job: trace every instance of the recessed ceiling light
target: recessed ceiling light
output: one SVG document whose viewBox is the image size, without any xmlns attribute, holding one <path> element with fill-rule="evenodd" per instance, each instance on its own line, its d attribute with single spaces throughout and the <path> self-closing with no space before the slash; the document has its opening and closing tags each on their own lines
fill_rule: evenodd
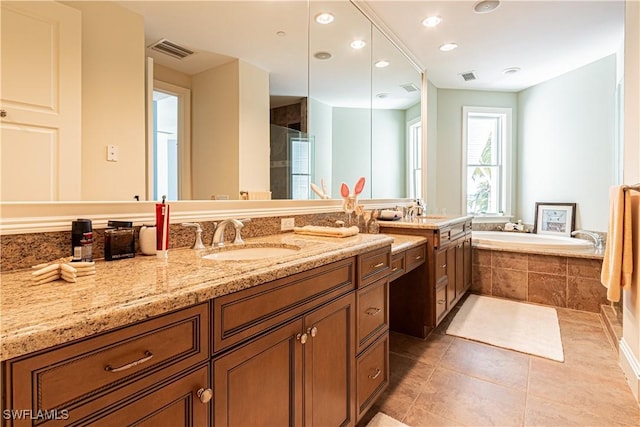
<svg viewBox="0 0 640 427">
<path fill-rule="evenodd" d="M 459 46 L 455 43 L 446 43 L 442 45 L 439 48 L 441 51 L 446 52 L 456 49 Z"/>
<path fill-rule="evenodd" d="M 510 68 L 506 68 L 503 70 L 503 74 L 508 75 L 514 74 L 520 71 L 520 68 L 518 67 L 508 67 Z"/>
<path fill-rule="evenodd" d="M 380 99 L 384 99 L 389 97 L 389 94 L 384 92 L 383 92 L 376 94 L 376 97 Z"/>
<path fill-rule="evenodd" d="M 482 14 L 491 12 L 496 9 L 500 5 L 500 1 L 498 0 L 484 0 L 475 4 L 473 8 L 476 13 Z"/>
<path fill-rule="evenodd" d="M 332 56 L 329 52 L 321 51 L 320 52 L 316 52 L 314 55 L 315 58 L 321 60 L 327 60 L 331 58 Z"/>
<path fill-rule="evenodd" d="M 286 36 L 286 32 L 284 31 L 277 31 L 277 33 L 276 34 L 281 37 L 282 37 Z"/>
<path fill-rule="evenodd" d="M 366 42 L 362 40 L 355 40 L 351 42 L 350 46 L 354 49 L 361 49 L 365 47 L 366 46 Z"/>
<path fill-rule="evenodd" d="M 387 60 L 380 60 L 374 63 L 375 67 L 380 68 L 384 68 L 390 65 L 390 62 Z"/>
<path fill-rule="evenodd" d="M 438 16 L 431 16 L 427 18 L 426 18 L 422 21 L 422 25 L 426 27 L 434 27 L 441 23 L 442 19 Z"/>
<path fill-rule="evenodd" d="M 317 23 L 325 25 L 330 23 L 334 21 L 334 15 L 328 12 L 324 12 L 315 16 L 315 19 Z"/>
</svg>

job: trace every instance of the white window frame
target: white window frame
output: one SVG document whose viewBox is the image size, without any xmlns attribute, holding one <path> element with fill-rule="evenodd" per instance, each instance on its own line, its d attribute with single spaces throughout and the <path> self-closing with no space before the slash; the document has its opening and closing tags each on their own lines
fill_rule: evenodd
<svg viewBox="0 0 640 427">
<path fill-rule="evenodd" d="M 512 192 L 514 187 L 513 178 L 513 163 L 512 154 L 513 150 L 512 119 L 512 108 L 490 107 L 478 107 L 464 106 L 462 116 L 462 150 L 461 181 L 461 204 L 463 213 L 467 214 L 467 173 L 468 165 L 467 158 L 468 120 L 469 114 L 497 114 L 505 116 L 505 122 L 503 131 L 504 137 L 501 149 L 501 175 L 500 179 L 501 195 L 501 202 L 502 214 L 498 213 L 489 213 L 485 215 L 475 215 L 474 218 L 485 218 L 489 220 L 496 217 L 500 218 L 511 217 L 513 209 L 512 202 L 513 201 Z"/>
<path fill-rule="evenodd" d="M 417 117 L 407 122 L 406 139 L 406 165 L 407 163 L 406 172 L 406 193 L 409 198 L 416 199 L 424 199 L 423 195 L 425 190 L 424 188 L 425 162 L 425 148 L 422 142 L 423 139 L 422 134 L 424 131 L 424 127 L 422 123 L 421 117 Z M 421 190 L 420 194 L 412 194 L 412 186 L 414 171 L 413 167 L 412 144 L 412 128 L 419 123 L 422 130 L 420 130 L 421 136 L 417 143 L 421 145 L 421 159 L 420 157 L 421 173 L 420 184 Z"/>
</svg>

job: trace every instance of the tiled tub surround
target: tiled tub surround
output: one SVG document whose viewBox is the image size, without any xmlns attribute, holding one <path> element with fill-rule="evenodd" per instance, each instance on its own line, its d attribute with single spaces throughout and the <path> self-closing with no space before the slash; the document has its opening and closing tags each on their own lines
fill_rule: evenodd
<svg viewBox="0 0 640 427">
<path fill-rule="evenodd" d="M 78 283 L 68 283 L 60 280 L 41 285 L 34 284 L 30 278 L 30 271 L 18 271 L 2 274 L 2 296 L 0 308 L 2 319 L 0 327 L 0 357 L 4 360 L 26 354 L 192 305 L 223 295 L 264 283 L 390 245 L 394 239 L 384 235 L 361 234 L 345 238 L 332 238 L 312 236 L 300 236 L 293 233 L 285 233 L 246 240 L 248 243 L 300 246 L 300 252 L 293 255 L 256 261 L 222 262 L 203 259 L 202 255 L 210 250 L 196 251 L 186 248 L 169 250 L 169 259 L 163 261 L 154 256 L 143 256 L 110 262 L 102 261 L 96 262 L 96 275 L 79 278 Z"/>
<path fill-rule="evenodd" d="M 474 246 L 472 260 L 472 283 L 471 290 L 476 293 L 566 308 L 599 313 L 601 304 L 606 304 L 606 290 L 600 282 L 600 274 L 602 263 L 602 256 L 594 253 L 584 254 L 564 254 L 556 252 L 550 254 L 538 253 L 527 253 L 485 249 Z"/>
<path fill-rule="evenodd" d="M 69 231 L 7 235 L 3 235 L 0 240 L 0 272 L 12 271 L 27 268 L 34 265 L 71 255 L 71 232 L 69 223 Z M 260 237 L 280 233 L 281 217 L 272 217 L 252 218 L 242 229 L 242 238 Z M 327 225 L 334 226 L 337 220 L 345 220 L 345 214 L 341 212 L 289 216 L 286 218 L 295 217 L 295 226 L 314 225 Z M 195 236 L 194 229 L 171 223 L 169 249 L 190 248 L 194 243 Z M 104 259 L 104 229 L 93 229 L 93 259 Z M 205 246 L 210 246 L 212 239 L 215 221 L 202 221 L 201 225 L 203 230 L 202 238 Z M 138 234 L 140 227 L 135 227 L 136 251 L 136 256 L 140 255 Z M 233 227 L 229 226 L 225 231 L 226 241 L 233 238 Z"/>
</svg>

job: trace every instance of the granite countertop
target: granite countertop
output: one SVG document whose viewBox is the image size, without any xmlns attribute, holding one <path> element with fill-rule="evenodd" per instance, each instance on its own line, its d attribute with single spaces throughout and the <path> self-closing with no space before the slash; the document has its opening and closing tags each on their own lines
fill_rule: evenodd
<svg viewBox="0 0 640 427">
<path fill-rule="evenodd" d="M 393 238 L 392 249 L 393 254 L 418 246 L 426 242 L 427 238 L 422 236 L 404 235 L 397 234 L 383 233 L 387 236 Z"/>
<path fill-rule="evenodd" d="M 436 229 L 448 226 L 448 225 L 474 218 L 470 215 L 460 216 L 462 215 L 427 215 L 425 216 L 419 216 L 408 219 L 390 220 L 392 221 L 379 220 L 378 223 L 380 227 L 391 228 L 398 228 L 429 229 Z"/>
<path fill-rule="evenodd" d="M 167 312 L 187 307 L 220 296 L 284 277 L 392 244 L 392 238 L 382 234 L 364 234 L 343 238 L 308 236 L 286 233 L 246 240 L 247 245 L 263 246 L 270 245 L 300 247 L 299 251 L 292 255 L 254 261 L 218 261 L 203 259 L 201 255 L 209 253 L 211 249 L 199 251 L 188 249 L 171 249 L 167 260 L 144 256 L 109 262 L 97 261 L 95 276 L 78 277 L 76 284 L 61 280 L 39 285 L 31 281 L 31 269 L 0 274 L 2 297 L 0 303 L 0 359 L 5 360 L 125 325 Z M 407 235 L 396 243 L 396 248 L 413 244 Z"/>
</svg>

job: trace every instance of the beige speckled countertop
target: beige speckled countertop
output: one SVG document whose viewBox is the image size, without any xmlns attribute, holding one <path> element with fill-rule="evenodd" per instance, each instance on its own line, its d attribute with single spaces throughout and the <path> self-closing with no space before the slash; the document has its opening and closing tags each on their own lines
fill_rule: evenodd
<svg viewBox="0 0 640 427">
<path fill-rule="evenodd" d="M 96 275 L 78 278 L 78 283 L 70 283 L 60 280 L 41 285 L 31 282 L 31 270 L 0 274 L 1 286 L 0 317 L 0 359 L 5 360 L 43 349 L 192 305 L 217 297 L 353 256 L 360 253 L 390 245 L 393 241 L 391 237 L 384 235 L 361 234 L 345 238 L 306 236 L 288 233 L 246 240 L 247 245 L 292 245 L 301 249 L 293 255 L 255 261 L 217 261 L 202 259 L 203 253 L 211 250 L 196 251 L 189 249 L 170 250 L 168 260 L 142 256 L 110 262 L 96 261 Z M 407 236 L 403 236 L 396 241 L 395 249 L 407 248 L 416 243 Z"/>
<path fill-rule="evenodd" d="M 380 220 L 379 223 L 380 227 L 397 228 L 429 229 L 435 229 L 447 226 L 455 222 L 458 222 L 474 218 L 470 215 L 463 216 L 459 215 L 451 215 L 447 216 L 443 215 L 429 215 L 425 216 L 420 216 L 409 219 L 402 219 L 390 221 L 386 221 Z"/>
<path fill-rule="evenodd" d="M 386 233 L 384 234 L 392 238 L 393 238 L 392 249 L 392 253 L 396 253 L 402 251 L 418 246 L 426 242 L 428 238 L 421 236 L 403 235 Z"/>
</svg>

